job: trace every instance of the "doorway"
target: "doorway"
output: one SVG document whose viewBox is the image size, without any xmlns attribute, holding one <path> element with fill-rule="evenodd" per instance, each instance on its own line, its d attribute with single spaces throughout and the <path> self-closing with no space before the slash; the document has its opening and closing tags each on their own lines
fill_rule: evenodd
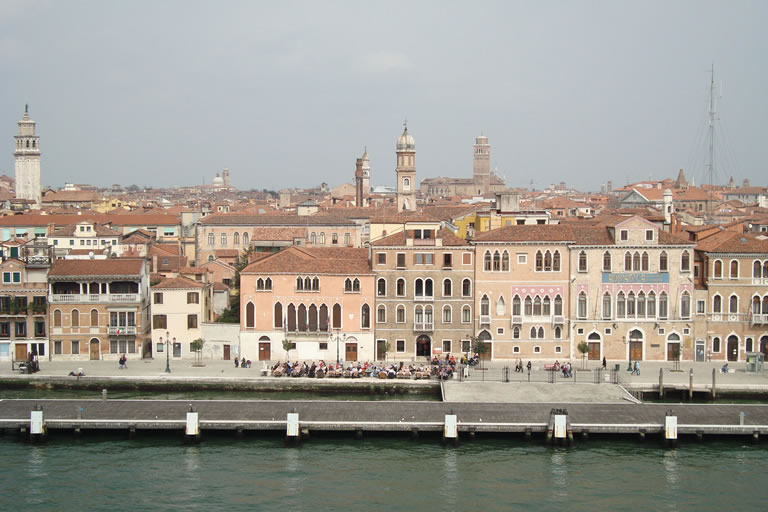
<svg viewBox="0 0 768 512">
<path fill-rule="evenodd" d="M 181 343 L 177 342 L 173 342 L 173 357 L 176 358 L 180 358 L 182 354 L 181 355 L 182 350 Z"/>
<path fill-rule="evenodd" d="M 643 360 L 643 335 L 641 331 L 635 329 L 629 332 L 629 343 L 630 359 L 633 361 L 639 361 Z"/>
<path fill-rule="evenodd" d="M 15 361 L 25 361 L 28 359 L 27 350 L 27 346 L 24 344 L 15 344 Z"/>
<path fill-rule="evenodd" d="M 601 343 L 600 342 L 601 339 L 600 334 L 594 332 L 589 334 L 587 344 L 588 342 L 588 360 L 600 360 L 600 356 L 601 352 L 600 347 Z"/>
<path fill-rule="evenodd" d="M 765 356 L 767 360 L 768 358 L 768 336 L 762 336 L 760 339 L 760 350 Z"/>
<path fill-rule="evenodd" d="M 224 344 L 223 347 L 223 360 L 230 360 L 231 358 L 231 349 L 229 344 Z"/>
<path fill-rule="evenodd" d="M 676 333 L 671 333 L 667 339 L 667 361 L 677 361 L 681 360 L 682 356 L 680 340 L 680 336 Z"/>
<path fill-rule="evenodd" d="M 429 336 L 425 335 L 420 335 L 416 341 L 416 353 L 417 357 L 420 356 L 431 357 L 431 340 Z"/>
<path fill-rule="evenodd" d="M 258 356 L 258 361 L 267 361 L 271 360 L 271 345 L 269 337 L 265 336 L 261 336 L 259 340 L 258 349 L 259 349 Z"/>
<path fill-rule="evenodd" d="M 696 343 L 695 354 L 695 358 L 696 362 L 705 362 L 705 342 L 702 340 L 697 340 Z"/>
<path fill-rule="evenodd" d="M 100 342 L 98 338 L 94 338 L 90 340 L 89 347 L 89 360 L 100 360 Z"/>
<path fill-rule="evenodd" d="M 478 341 L 484 342 L 487 349 L 483 354 L 480 354 L 480 359 L 488 360 L 492 360 L 492 354 L 493 350 L 492 337 L 490 333 L 486 330 L 484 330 L 479 333 L 478 337 Z"/>
<path fill-rule="evenodd" d="M 739 341 L 737 335 L 730 335 L 727 340 L 727 361 L 738 361 L 738 355 Z"/>
<path fill-rule="evenodd" d="M 345 343 L 345 359 L 347 362 L 352 361 L 358 361 L 358 347 L 357 343 Z"/>
</svg>

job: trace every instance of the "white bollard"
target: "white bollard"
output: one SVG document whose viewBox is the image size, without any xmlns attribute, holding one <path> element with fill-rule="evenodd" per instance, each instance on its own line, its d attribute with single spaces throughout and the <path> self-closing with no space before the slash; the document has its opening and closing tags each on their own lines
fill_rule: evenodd
<svg viewBox="0 0 768 512">
<path fill-rule="evenodd" d="M 566 425 L 567 415 L 554 415 L 554 438 L 559 439 L 565 439 L 567 435 Z"/>
<path fill-rule="evenodd" d="M 286 436 L 290 438 L 294 437 L 299 438 L 299 413 L 287 413 L 287 427 Z"/>
<path fill-rule="evenodd" d="M 444 430 L 444 437 L 447 439 L 458 439 L 457 419 L 457 415 L 445 415 Z"/>
<path fill-rule="evenodd" d="M 44 434 L 44 419 L 42 410 L 32 410 L 30 418 L 30 434 L 35 435 L 39 435 Z"/>
<path fill-rule="evenodd" d="M 196 436 L 200 434 L 199 427 L 199 412 L 186 412 L 186 436 Z"/>
<path fill-rule="evenodd" d="M 677 440 L 678 435 L 677 430 L 677 416 L 665 416 L 665 440 Z"/>
</svg>

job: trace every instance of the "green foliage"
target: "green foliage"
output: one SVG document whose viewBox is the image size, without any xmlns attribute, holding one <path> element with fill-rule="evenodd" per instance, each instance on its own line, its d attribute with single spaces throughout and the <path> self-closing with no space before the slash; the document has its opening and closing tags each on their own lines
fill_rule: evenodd
<svg viewBox="0 0 768 512">
<path fill-rule="evenodd" d="M 230 304 L 217 319 L 217 323 L 240 323 L 240 301 L 239 294 L 235 294 L 231 299 Z"/>
<path fill-rule="evenodd" d="M 583 355 L 588 353 L 589 351 L 589 346 L 586 341 L 581 341 L 577 346 L 577 350 Z"/>
<path fill-rule="evenodd" d="M 286 352 L 286 356 L 288 356 L 289 351 L 294 348 L 295 344 L 290 340 L 286 338 L 284 338 L 282 342 L 282 346 L 283 348 Z"/>
<path fill-rule="evenodd" d="M 194 340 L 190 343 L 190 347 L 192 351 L 197 352 L 201 352 L 205 342 L 203 339 L 199 338 Z"/>
<path fill-rule="evenodd" d="M 487 353 L 490 349 L 489 344 L 484 341 L 474 337 L 472 340 L 472 348 L 474 352 L 480 355 Z"/>
</svg>

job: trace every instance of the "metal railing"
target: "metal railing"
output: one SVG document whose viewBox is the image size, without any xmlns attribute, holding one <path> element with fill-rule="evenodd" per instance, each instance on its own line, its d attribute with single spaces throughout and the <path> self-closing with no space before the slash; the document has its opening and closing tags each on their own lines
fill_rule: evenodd
<svg viewBox="0 0 768 512">
<path fill-rule="evenodd" d="M 55 304 L 98 303 L 124 303 L 139 302 L 140 294 L 51 294 L 49 297 L 49 302 Z"/>
</svg>

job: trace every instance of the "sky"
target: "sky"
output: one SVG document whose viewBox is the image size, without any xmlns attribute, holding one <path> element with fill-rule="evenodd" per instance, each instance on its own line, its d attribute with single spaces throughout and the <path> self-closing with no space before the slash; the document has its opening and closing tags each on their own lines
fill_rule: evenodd
<svg viewBox="0 0 768 512">
<path fill-rule="evenodd" d="M 415 139 L 417 179 L 439 176 L 471 177 L 473 140 L 482 133 L 490 139 L 492 168 L 511 186 L 543 187 L 562 181 L 582 191 L 598 190 L 608 179 L 616 186 L 643 179 L 675 177 L 681 167 L 699 183 L 706 180 L 710 69 L 714 64 L 717 99 L 715 183 L 748 178 L 753 185 L 766 185 L 768 151 L 765 136 L 768 35 L 768 2 L 762 1 L 412 1 L 406 2 L 302 1 L 26 1 L 5 0 L 0 11 L 0 140 L 5 142 L 0 172 L 13 176 L 13 137 L 27 103 L 41 138 L 43 184 L 59 188 L 66 182 L 164 187 L 209 183 L 222 168 L 230 168 L 232 183 L 240 189 L 276 189 L 352 182 L 356 160 L 368 147 L 372 185 L 395 186 L 395 144 L 405 121 Z"/>
</svg>

